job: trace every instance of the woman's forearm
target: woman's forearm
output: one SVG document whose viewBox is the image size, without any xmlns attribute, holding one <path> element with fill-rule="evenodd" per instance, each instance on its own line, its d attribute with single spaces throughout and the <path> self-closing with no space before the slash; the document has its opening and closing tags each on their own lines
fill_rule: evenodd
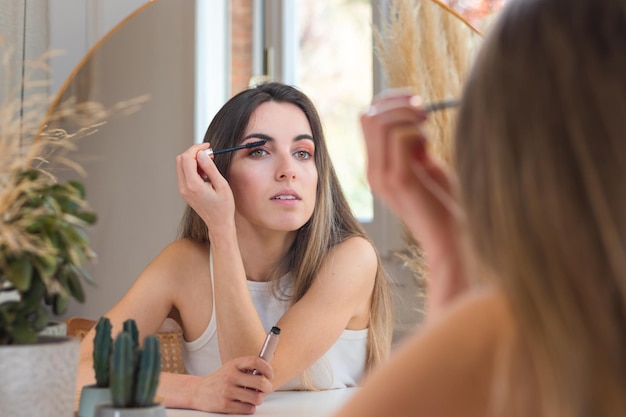
<svg viewBox="0 0 626 417">
<path fill-rule="evenodd" d="M 157 400 L 162 402 L 166 407 L 175 408 L 198 409 L 194 401 L 195 397 L 196 389 L 202 378 L 197 376 L 184 374 L 176 374 L 161 372 L 159 384 L 157 391 Z"/>
<path fill-rule="evenodd" d="M 223 363 L 239 356 L 257 355 L 265 337 L 265 331 L 252 300 L 248 289 L 246 275 L 241 259 L 241 255 L 236 238 L 227 238 L 221 236 L 212 242 L 213 270 L 213 285 L 215 309 L 218 337 L 221 356 Z"/>
</svg>

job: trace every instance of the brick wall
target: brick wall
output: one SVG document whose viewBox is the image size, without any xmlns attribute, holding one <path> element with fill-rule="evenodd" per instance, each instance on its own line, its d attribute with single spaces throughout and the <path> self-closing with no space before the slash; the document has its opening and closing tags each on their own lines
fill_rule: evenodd
<svg viewBox="0 0 626 417">
<path fill-rule="evenodd" d="M 252 16 L 253 0 L 231 0 L 231 7 L 231 96 L 247 88 L 250 79 L 252 75 Z"/>
</svg>

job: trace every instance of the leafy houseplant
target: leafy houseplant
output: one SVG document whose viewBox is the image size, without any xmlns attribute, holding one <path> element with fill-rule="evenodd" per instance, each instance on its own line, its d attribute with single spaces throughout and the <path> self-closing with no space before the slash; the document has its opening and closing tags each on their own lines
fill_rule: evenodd
<svg viewBox="0 0 626 417">
<path fill-rule="evenodd" d="M 82 303 L 85 298 L 80 278 L 90 278 L 81 266 L 96 257 L 89 246 L 89 241 L 83 227 L 94 224 L 97 216 L 86 207 L 84 186 L 75 180 L 63 184 L 57 183 L 46 174 L 36 169 L 19 169 L 8 174 L 4 188 L 0 193 L 0 203 L 3 207 L 0 223 L 0 290 L 17 292 L 16 298 L 0 303 L 0 344 L 20 344 L 35 343 L 39 332 L 48 324 L 49 314 L 44 305 L 49 305 L 56 316 L 66 311 L 70 297 Z"/>
<path fill-rule="evenodd" d="M 49 103 L 48 78 L 37 75 L 48 71 L 47 60 L 51 56 L 45 54 L 39 61 L 23 64 L 21 84 L 3 85 L 2 81 L 15 81 L 13 77 L 1 77 L 0 84 L 0 394 L 1 414 L 15 417 L 39 415 L 45 408 L 47 416 L 69 416 L 72 412 L 78 353 L 78 340 L 64 336 L 42 336 L 38 333 L 48 325 L 49 316 L 61 314 L 66 310 L 70 299 L 84 301 L 84 295 L 81 280 L 88 277 L 81 267 L 96 256 L 89 246 L 85 229 L 97 219 L 86 203 L 84 186 L 78 181 L 60 181 L 50 172 L 59 168 L 69 168 L 82 173 L 79 166 L 66 157 L 75 146 L 75 140 L 89 135 L 102 120 L 97 117 L 89 118 L 83 126 L 70 133 L 60 128 L 52 129 L 49 124 L 54 120 L 69 119 L 78 114 L 69 108 L 62 114 L 45 116 Z M 11 49 L 0 39 L 0 73 L 5 71 L 4 63 L 12 62 Z"/>
<path fill-rule="evenodd" d="M 59 182 L 37 164 L 52 147 L 62 148 L 70 145 L 62 134 L 57 146 L 47 137 L 27 140 L 10 134 L 12 125 L 4 122 L 5 109 L 0 108 L 0 400 L 3 415 L 31 417 L 46 409 L 48 416 L 68 416 L 72 410 L 78 351 L 78 340 L 64 336 L 42 336 L 38 334 L 48 325 L 50 314 L 59 315 L 66 311 L 70 298 L 83 302 L 85 297 L 80 279 L 89 277 L 81 266 L 86 262 L 95 258 L 84 229 L 95 222 L 95 216 L 87 206 L 84 187 L 77 181 Z"/>
<path fill-rule="evenodd" d="M 39 60 L 24 63 L 24 73 L 21 85 L 0 85 L 0 92 L 8 93 L 0 96 L 0 346 L 34 344 L 40 331 L 46 327 L 50 314 L 59 315 L 66 311 L 70 298 L 83 303 L 85 297 L 81 282 L 83 278 L 91 280 L 82 267 L 86 263 L 95 259 L 85 228 L 95 223 L 96 217 L 86 202 L 84 185 L 77 181 L 61 182 L 51 171 L 61 168 L 84 174 L 80 166 L 68 158 L 68 153 L 75 149 L 76 141 L 94 133 L 110 113 L 106 109 L 93 117 L 85 110 L 98 107 L 93 104 L 63 108 L 58 112 L 52 112 L 43 117 L 49 104 L 46 79 L 49 75 L 48 60 L 53 54 L 47 52 Z M 56 121 L 81 119 L 81 125 L 71 132 L 49 126 Z M 0 59 L 4 64 L 12 59 L 10 48 L 1 48 Z"/>
<path fill-rule="evenodd" d="M 81 280 L 92 281 L 82 266 L 95 259 L 95 253 L 91 250 L 85 229 L 97 220 L 86 201 L 84 187 L 80 181 L 60 181 L 53 173 L 60 169 L 73 171 L 81 176 L 87 173 L 68 156 L 77 146 L 78 141 L 96 132 L 110 118 L 132 114 L 149 98 L 144 96 L 116 103 L 110 107 L 91 101 L 79 102 L 72 96 L 49 107 L 49 72 L 48 61 L 54 54 L 52 50 L 33 62 L 24 62 L 22 85 L 3 85 L 4 77 L 0 77 L 0 346 L 30 344 L 36 343 L 39 332 L 47 325 L 49 316 L 64 314 L 71 298 L 82 303 L 85 298 Z M 7 69 L 3 65 L 15 59 L 0 38 L 0 73 Z"/>
</svg>

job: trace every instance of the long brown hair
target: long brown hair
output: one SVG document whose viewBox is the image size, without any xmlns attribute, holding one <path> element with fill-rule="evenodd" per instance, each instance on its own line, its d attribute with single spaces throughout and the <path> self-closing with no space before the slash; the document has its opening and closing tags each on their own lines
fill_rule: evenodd
<svg viewBox="0 0 626 417">
<path fill-rule="evenodd" d="M 520 349 L 530 366 L 527 381 L 509 375 L 508 401 L 515 400 L 517 386 L 534 385 L 541 417 L 626 415 L 626 0 L 524 0 L 511 2 L 502 13 L 483 46 L 464 93 L 455 146 L 455 160 L 474 251 L 481 264 L 489 268 L 510 299 L 520 332 Z"/>
<path fill-rule="evenodd" d="M 237 94 L 224 105 L 212 120 L 203 141 L 210 142 L 213 149 L 236 146 L 240 144 L 252 114 L 262 104 L 270 101 L 290 103 L 300 108 L 308 119 L 315 145 L 315 162 L 318 172 L 317 199 L 312 217 L 299 229 L 292 245 L 272 274 L 270 280 L 276 284 L 279 278 L 290 272 L 294 278 L 293 294 L 290 300 L 291 305 L 301 299 L 311 286 L 330 250 L 339 243 L 356 236 L 370 240 L 353 214 L 344 195 L 331 162 L 324 137 L 321 121 L 313 104 L 305 94 L 293 87 L 274 82 L 260 85 Z M 371 301 L 368 346 L 367 369 L 384 359 L 390 350 L 392 327 L 391 300 L 387 281 L 378 254 L 378 269 Z M 208 230 L 205 224 L 192 208 L 188 206 L 183 217 L 181 237 L 201 242 L 209 242 Z M 214 159 L 217 167 L 228 181 L 232 154 L 226 154 Z"/>
</svg>

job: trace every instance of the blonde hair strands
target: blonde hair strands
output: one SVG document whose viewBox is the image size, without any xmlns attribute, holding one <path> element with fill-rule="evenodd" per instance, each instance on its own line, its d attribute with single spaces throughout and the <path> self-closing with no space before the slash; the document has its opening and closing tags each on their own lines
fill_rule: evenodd
<svg viewBox="0 0 626 417">
<path fill-rule="evenodd" d="M 545 0 L 512 2 L 504 13 L 479 58 L 468 83 L 460 113 L 456 147 L 456 163 L 474 247 L 479 258 L 491 270 L 512 303 L 519 326 L 519 352 L 508 373 L 508 401 L 518 397 L 512 386 L 536 385 L 541 416 L 561 417 L 626 415 L 626 241 L 626 140 L 626 55 L 626 3 L 622 0 L 590 1 Z M 523 367 L 530 371 L 521 378 L 512 372 Z M 540 69 L 527 69 L 530 62 Z"/>
</svg>

